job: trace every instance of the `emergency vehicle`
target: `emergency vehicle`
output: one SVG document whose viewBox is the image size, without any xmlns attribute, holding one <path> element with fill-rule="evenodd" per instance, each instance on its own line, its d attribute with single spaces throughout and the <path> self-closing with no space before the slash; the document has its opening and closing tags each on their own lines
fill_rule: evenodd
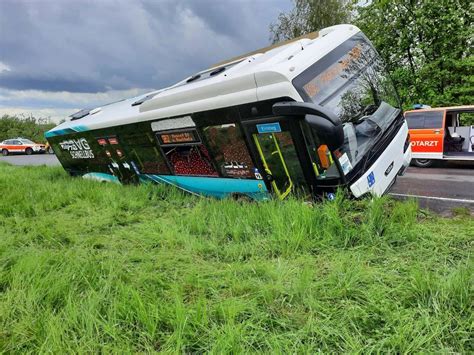
<svg viewBox="0 0 474 355">
<path fill-rule="evenodd" d="M 8 139 L 0 142 L 0 151 L 3 156 L 6 156 L 12 153 L 18 153 L 30 155 L 34 153 L 46 153 L 46 148 L 44 144 L 39 144 L 32 141 L 28 139 L 19 137 L 20 138 Z"/>
<path fill-rule="evenodd" d="M 405 116 L 408 124 L 411 141 L 413 164 L 420 167 L 429 167 L 436 161 L 450 160 L 463 161 L 474 161 L 474 105 L 462 106 L 417 109 L 405 112 Z"/>
</svg>

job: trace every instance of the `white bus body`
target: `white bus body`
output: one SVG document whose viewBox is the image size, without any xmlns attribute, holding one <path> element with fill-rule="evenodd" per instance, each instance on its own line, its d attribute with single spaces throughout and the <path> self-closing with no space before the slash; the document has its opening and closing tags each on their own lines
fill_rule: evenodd
<svg viewBox="0 0 474 355">
<path fill-rule="evenodd" d="M 338 25 L 284 44 L 267 48 L 200 72 L 167 88 L 75 114 L 70 119 L 45 134 L 65 169 L 74 175 L 103 176 L 109 174 L 112 181 L 132 182 L 146 180 L 171 184 L 194 193 L 219 197 L 243 194 L 255 198 L 262 198 L 272 191 L 281 198 L 298 189 L 320 196 L 331 195 L 340 186 L 347 186 L 355 198 L 368 193 L 380 195 L 387 191 L 398 175 L 403 173 L 411 158 L 407 126 L 393 95 L 387 87 L 392 84 L 381 68 L 380 60 L 372 46 L 356 26 Z M 332 140 L 310 125 L 310 121 L 315 124 L 331 122 L 335 132 L 344 133 L 344 140 L 340 147 L 331 147 Z M 286 115 L 277 115 L 271 105 L 282 103 L 306 103 L 308 111 L 290 112 Z M 144 142 L 134 148 L 134 132 L 147 137 Z M 221 146 L 213 140 L 240 147 L 238 153 Z M 190 165 L 189 169 L 183 166 L 186 156 Z M 152 170 L 153 158 L 159 161 Z M 372 91 L 364 92 L 369 85 Z"/>
</svg>

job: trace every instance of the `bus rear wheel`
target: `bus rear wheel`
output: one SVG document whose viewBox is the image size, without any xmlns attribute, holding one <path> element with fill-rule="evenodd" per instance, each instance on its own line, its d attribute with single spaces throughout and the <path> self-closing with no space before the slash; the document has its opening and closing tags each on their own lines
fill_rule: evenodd
<svg viewBox="0 0 474 355">
<path fill-rule="evenodd" d="M 3 149 L 1 152 L 3 156 L 7 156 L 9 153 L 7 149 Z"/>
<path fill-rule="evenodd" d="M 415 166 L 425 168 L 432 166 L 434 162 L 432 161 L 434 160 L 424 159 L 414 159 L 413 162 Z"/>
</svg>

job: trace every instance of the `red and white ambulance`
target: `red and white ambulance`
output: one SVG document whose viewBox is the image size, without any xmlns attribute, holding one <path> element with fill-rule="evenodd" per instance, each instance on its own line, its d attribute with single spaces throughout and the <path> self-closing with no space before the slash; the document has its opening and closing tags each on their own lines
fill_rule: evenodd
<svg viewBox="0 0 474 355">
<path fill-rule="evenodd" d="M 474 161 L 474 105 L 465 106 L 415 109 L 404 113 L 408 124 L 412 150 L 412 161 L 414 165 L 421 167 L 429 167 L 437 160 Z"/>
<path fill-rule="evenodd" d="M 32 141 L 28 139 L 19 137 L 20 138 L 8 139 L 0 142 L 0 152 L 4 157 L 12 153 L 17 153 L 30 155 L 34 153 L 45 153 L 46 149 L 45 144 L 39 144 Z"/>
</svg>

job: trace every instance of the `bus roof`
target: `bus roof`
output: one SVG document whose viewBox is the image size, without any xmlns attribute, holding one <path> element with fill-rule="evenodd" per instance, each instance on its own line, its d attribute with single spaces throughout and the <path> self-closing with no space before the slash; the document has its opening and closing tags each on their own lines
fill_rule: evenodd
<svg viewBox="0 0 474 355">
<path fill-rule="evenodd" d="M 169 87 L 115 103 L 92 109 L 83 110 L 73 115 L 71 120 L 61 124 L 46 133 L 46 138 L 54 136 L 120 125 L 192 114 L 192 113 L 281 97 L 289 97 L 295 100 L 303 101 L 291 82 L 294 78 L 329 52 L 360 31 L 357 27 L 350 25 L 337 25 L 322 30 L 318 33 L 312 33 L 293 40 L 274 45 L 230 59 L 185 79 Z"/>
<path fill-rule="evenodd" d="M 420 109 L 408 110 L 404 112 L 406 113 L 415 112 L 419 112 L 438 111 L 442 110 L 451 111 L 457 111 L 461 112 L 466 111 L 474 111 L 474 105 L 465 105 L 461 106 L 454 106 L 442 107 L 432 108 Z"/>
<path fill-rule="evenodd" d="M 264 53 L 269 51 L 272 49 L 286 45 L 299 40 L 306 39 L 316 39 L 319 35 L 318 31 L 305 34 L 300 36 L 289 40 L 284 41 L 268 46 L 264 47 L 242 55 L 226 60 L 222 61 L 211 66 L 210 68 L 214 68 L 222 66 L 234 62 L 241 60 L 259 53 Z"/>
</svg>

